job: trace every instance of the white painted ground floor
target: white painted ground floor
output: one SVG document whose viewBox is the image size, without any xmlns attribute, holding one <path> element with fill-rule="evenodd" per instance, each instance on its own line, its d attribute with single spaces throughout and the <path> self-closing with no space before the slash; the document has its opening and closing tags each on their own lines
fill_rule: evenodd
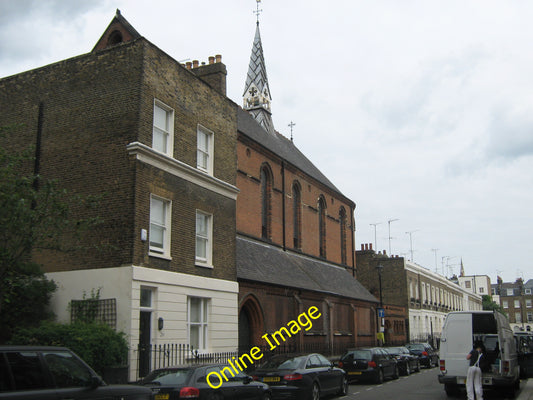
<svg viewBox="0 0 533 400">
<path fill-rule="evenodd" d="M 126 333 L 129 344 L 129 380 L 135 380 L 138 376 L 139 361 L 138 348 L 140 342 L 154 345 L 167 344 L 188 344 L 202 352 L 226 352 L 235 351 L 238 346 L 238 282 L 196 276 L 135 266 L 123 266 L 123 267 L 48 273 L 47 276 L 55 281 L 58 287 L 51 304 L 59 322 L 71 322 L 71 309 L 69 305 L 72 300 L 82 300 L 99 291 L 99 298 L 106 307 L 105 312 L 111 321 L 114 317 L 116 330 Z"/>
</svg>

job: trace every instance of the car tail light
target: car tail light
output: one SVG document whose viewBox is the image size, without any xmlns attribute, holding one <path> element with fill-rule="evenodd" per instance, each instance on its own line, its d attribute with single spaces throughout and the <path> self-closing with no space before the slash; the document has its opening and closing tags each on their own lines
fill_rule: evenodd
<svg viewBox="0 0 533 400">
<path fill-rule="evenodd" d="M 180 399 L 183 398 L 189 398 L 187 399 L 195 398 L 199 398 L 200 392 L 198 388 L 192 387 L 183 387 L 180 391 Z"/>
<path fill-rule="evenodd" d="M 255 381 L 259 381 L 259 377 L 256 375 L 252 375 L 252 379 Z"/>
<path fill-rule="evenodd" d="M 343 367 L 343 363 L 341 360 L 338 364 L 339 368 L 342 368 Z"/>
<path fill-rule="evenodd" d="M 285 375 L 283 379 L 287 381 L 292 381 L 301 380 L 303 378 L 301 374 L 297 373 L 293 374 L 291 374 Z"/>
<path fill-rule="evenodd" d="M 425 351 L 423 351 L 422 354 L 424 356 L 428 356 L 428 353 Z"/>
<path fill-rule="evenodd" d="M 440 371 L 441 371 L 445 372 L 446 370 L 445 364 L 445 360 L 440 359 L 442 360 L 439 361 L 440 367 Z"/>
<path fill-rule="evenodd" d="M 377 366 L 376 362 L 372 361 L 369 361 L 368 364 L 369 367 L 376 368 Z"/>
</svg>

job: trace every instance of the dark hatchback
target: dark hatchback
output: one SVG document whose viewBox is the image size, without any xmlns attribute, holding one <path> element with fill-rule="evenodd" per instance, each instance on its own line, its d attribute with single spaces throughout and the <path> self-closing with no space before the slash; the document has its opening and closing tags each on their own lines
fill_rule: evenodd
<svg viewBox="0 0 533 400">
<path fill-rule="evenodd" d="M 345 372 L 341 369 L 334 366 L 327 358 L 320 354 L 314 353 L 303 355 L 278 355 L 274 356 L 256 369 L 252 374 L 255 379 L 271 386 L 273 399 L 306 399 L 317 400 L 326 395 L 333 394 L 346 395 L 348 390 L 348 383 L 346 379 Z"/>
<path fill-rule="evenodd" d="M 435 367 L 439 365 L 439 356 L 438 354 L 429 343 L 410 343 L 405 346 L 411 353 L 419 358 L 420 365 L 430 368 Z"/>
<path fill-rule="evenodd" d="M 270 388 L 263 383 L 254 381 L 251 377 L 241 372 L 237 374 L 233 369 L 234 376 L 230 373 L 231 369 L 227 364 L 212 364 L 208 365 L 181 366 L 162 368 L 153 371 L 138 383 L 153 390 L 153 400 L 173 400 L 186 398 L 190 399 L 211 400 L 233 399 L 260 400 L 271 400 Z M 228 377 L 228 381 L 218 378 L 224 376 Z"/>
<path fill-rule="evenodd" d="M 0 399 L 48 400 L 57 399 L 102 399 L 149 400 L 152 394 L 149 389 L 131 385 L 107 385 L 88 365 L 69 349 L 63 347 L 19 346 L 0 346 Z"/>
<path fill-rule="evenodd" d="M 349 381 L 371 381 L 375 383 L 381 383 L 387 378 L 397 379 L 399 376 L 399 371 L 396 359 L 380 347 L 371 347 L 367 348 L 349 349 L 340 358 L 339 365 L 346 373 Z"/>
<path fill-rule="evenodd" d="M 400 374 L 405 375 L 409 375 L 413 372 L 420 372 L 420 364 L 419 360 L 417 356 L 411 354 L 407 348 L 403 346 L 397 347 L 385 347 L 384 349 L 391 355 L 396 359 L 398 366 Z"/>
</svg>

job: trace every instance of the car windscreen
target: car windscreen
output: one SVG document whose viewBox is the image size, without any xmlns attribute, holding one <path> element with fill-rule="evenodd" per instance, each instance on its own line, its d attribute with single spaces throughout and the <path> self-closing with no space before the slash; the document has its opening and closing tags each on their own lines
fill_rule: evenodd
<svg viewBox="0 0 533 400">
<path fill-rule="evenodd" d="M 367 360 L 371 360 L 372 358 L 372 352 L 369 350 L 352 350 L 354 351 L 350 351 L 344 355 L 341 359 L 342 360 L 350 359 Z"/>
<path fill-rule="evenodd" d="M 414 350 L 425 351 L 425 348 L 423 344 L 408 344 L 406 347 L 411 350 Z"/>
<path fill-rule="evenodd" d="M 275 356 L 263 364 L 262 363 L 261 368 L 266 369 L 280 369 L 278 370 L 287 369 L 299 369 L 304 367 L 307 357 L 305 356 L 298 356 L 294 357 L 286 356 Z"/>
<path fill-rule="evenodd" d="M 384 349 L 389 353 L 394 355 L 399 354 L 401 354 L 405 352 L 399 347 L 389 347 Z"/>
<path fill-rule="evenodd" d="M 186 384 L 189 377 L 192 373 L 192 370 L 188 368 L 183 368 L 179 369 L 173 368 L 175 369 L 163 369 L 154 371 L 150 373 L 147 377 L 143 379 L 142 383 L 146 385 L 147 384 L 168 385 L 177 386 Z"/>
</svg>

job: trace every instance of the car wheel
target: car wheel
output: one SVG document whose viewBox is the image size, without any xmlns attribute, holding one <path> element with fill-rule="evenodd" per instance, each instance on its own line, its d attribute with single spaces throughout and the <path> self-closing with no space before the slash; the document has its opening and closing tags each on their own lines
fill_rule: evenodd
<svg viewBox="0 0 533 400">
<path fill-rule="evenodd" d="M 265 393 L 262 398 L 262 400 L 271 400 L 272 398 L 270 393 Z"/>
<path fill-rule="evenodd" d="M 384 375 L 382 370 L 380 368 L 377 373 L 376 380 L 375 382 L 378 384 L 379 384 L 383 383 L 384 379 Z"/>
<path fill-rule="evenodd" d="M 344 376 L 342 376 L 341 381 L 341 385 L 339 389 L 338 394 L 340 396 L 344 396 L 348 394 L 348 382 L 346 377 Z"/>
<path fill-rule="evenodd" d="M 311 394 L 311 400 L 319 400 L 320 398 L 320 389 L 317 383 L 314 383 L 313 386 Z"/>
<path fill-rule="evenodd" d="M 398 379 L 399 377 L 399 369 L 397 365 L 394 368 L 394 372 L 392 376 L 393 379 Z"/>
</svg>

